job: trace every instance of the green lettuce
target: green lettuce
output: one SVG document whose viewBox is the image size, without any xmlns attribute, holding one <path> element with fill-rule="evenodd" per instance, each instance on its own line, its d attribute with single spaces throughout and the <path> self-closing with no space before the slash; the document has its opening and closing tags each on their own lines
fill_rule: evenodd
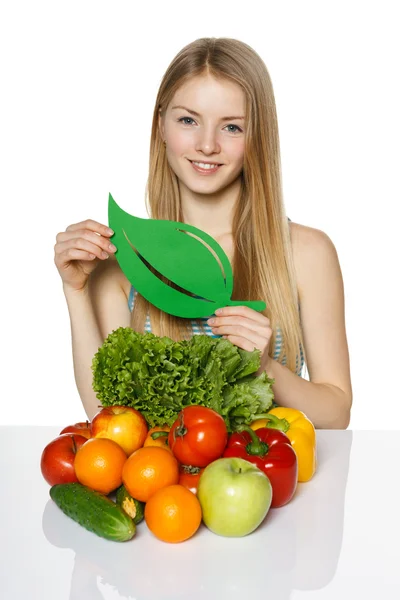
<svg viewBox="0 0 400 600">
<path fill-rule="evenodd" d="M 255 375 L 260 366 L 260 351 L 248 352 L 239 348 L 224 338 L 215 338 L 205 335 L 195 335 L 190 340 L 174 341 L 167 337 L 159 337 L 151 333 L 138 333 L 127 327 L 119 327 L 108 336 L 93 358 L 92 364 L 93 378 L 93 390 L 103 406 L 118 405 L 130 406 L 141 412 L 150 426 L 167 424 L 171 426 L 178 414 L 185 406 L 196 405 L 210 407 L 223 416 L 230 432 L 241 423 L 249 424 L 258 413 L 264 413 L 271 408 L 273 401 L 272 385 L 274 381 L 264 372 L 260 376 Z"/>
</svg>

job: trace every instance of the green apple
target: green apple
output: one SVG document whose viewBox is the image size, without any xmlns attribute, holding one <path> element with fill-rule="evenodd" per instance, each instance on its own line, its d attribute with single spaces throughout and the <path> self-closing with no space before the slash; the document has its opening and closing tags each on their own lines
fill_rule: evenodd
<svg viewBox="0 0 400 600">
<path fill-rule="evenodd" d="M 261 524 L 268 512 L 272 501 L 272 488 L 269 478 L 257 467 L 251 463 L 241 458 L 230 457 L 217 459 L 207 466 L 200 477 L 197 495 L 201 505 L 204 524 L 213 532 L 221 536 L 234 537 L 242 537 L 252 532 Z"/>
</svg>

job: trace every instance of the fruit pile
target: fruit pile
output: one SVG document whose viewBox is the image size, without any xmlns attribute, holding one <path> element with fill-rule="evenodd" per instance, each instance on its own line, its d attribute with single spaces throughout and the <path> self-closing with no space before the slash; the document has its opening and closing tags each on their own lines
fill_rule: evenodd
<svg viewBox="0 0 400 600">
<path fill-rule="evenodd" d="M 224 419 L 211 408 L 194 405 L 183 408 L 172 426 L 149 427 L 143 415 L 136 409 L 124 406 L 103 407 L 90 422 L 80 423 L 65 428 L 44 448 L 41 458 L 41 472 L 50 487 L 50 496 L 65 514 L 93 533 L 114 541 L 126 541 L 133 538 L 138 524 L 144 521 L 151 532 L 161 541 L 173 543 L 185 541 L 194 535 L 202 522 L 213 532 L 221 536 L 241 537 L 254 531 L 263 521 L 271 508 L 278 508 L 288 503 L 294 496 L 298 481 L 309 481 L 316 470 L 316 439 L 314 426 L 301 411 L 276 407 L 248 426 L 242 425 L 229 434 Z"/>
</svg>

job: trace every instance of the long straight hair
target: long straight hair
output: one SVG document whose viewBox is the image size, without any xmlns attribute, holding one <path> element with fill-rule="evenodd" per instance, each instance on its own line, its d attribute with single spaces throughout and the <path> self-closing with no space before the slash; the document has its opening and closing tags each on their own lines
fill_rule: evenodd
<svg viewBox="0 0 400 600">
<path fill-rule="evenodd" d="M 246 96 L 246 129 L 244 163 L 241 175 L 241 187 L 232 226 L 234 249 L 232 264 L 234 279 L 233 299 L 266 301 L 267 307 L 264 313 L 270 320 L 273 333 L 269 353 L 273 357 L 278 326 L 282 337 L 282 345 L 278 361 L 282 362 L 284 355 L 289 369 L 295 372 L 300 359 L 299 351 L 304 349 L 299 310 L 299 304 L 288 221 L 284 207 L 282 191 L 280 149 L 276 108 L 272 84 L 267 68 L 257 53 L 243 42 L 228 38 L 201 38 L 185 46 L 177 55 L 166 70 L 159 89 L 154 109 L 151 136 L 149 173 L 146 189 L 146 207 L 150 218 L 183 222 L 178 179 L 167 161 L 166 151 L 159 128 L 159 114 L 163 115 L 177 90 L 191 78 L 208 74 L 218 79 L 226 79 L 239 85 Z M 157 335 L 166 335 L 175 340 L 188 339 L 192 333 L 190 320 L 174 317 L 161 311 L 137 293 L 132 314 L 131 325 L 134 330 L 144 332 L 146 315 L 149 313 L 152 331 Z"/>
</svg>

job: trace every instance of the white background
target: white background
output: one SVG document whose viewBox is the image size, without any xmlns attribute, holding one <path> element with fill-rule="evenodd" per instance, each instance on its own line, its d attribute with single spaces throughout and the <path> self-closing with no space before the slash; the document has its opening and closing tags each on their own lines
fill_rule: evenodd
<svg viewBox="0 0 400 600">
<path fill-rule="evenodd" d="M 345 283 L 347 330 L 350 350 L 354 399 L 350 429 L 395 429 L 400 419 L 399 368 L 399 320 L 397 208 L 399 197 L 399 56 L 400 48 L 396 15 L 397 2 L 317 1 L 262 1 L 199 3 L 171 1 L 161 4 L 114 1 L 76 1 L 62 2 L 37 0 L 33 2 L 3 2 L 0 11 L 0 142 L 2 214 L 1 341 L 1 401 L 0 424 L 69 424 L 86 418 L 75 384 L 73 372 L 69 317 L 59 275 L 53 261 L 56 234 L 71 224 L 91 218 L 107 224 L 108 192 L 127 212 L 145 217 L 144 196 L 147 174 L 151 119 L 157 90 L 167 65 L 184 45 L 200 37 L 233 37 L 251 45 L 265 61 L 274 85 L 280 131 L 285 204 L 290 219 L 325 231 L 336 245 Z"/>
</svg>

